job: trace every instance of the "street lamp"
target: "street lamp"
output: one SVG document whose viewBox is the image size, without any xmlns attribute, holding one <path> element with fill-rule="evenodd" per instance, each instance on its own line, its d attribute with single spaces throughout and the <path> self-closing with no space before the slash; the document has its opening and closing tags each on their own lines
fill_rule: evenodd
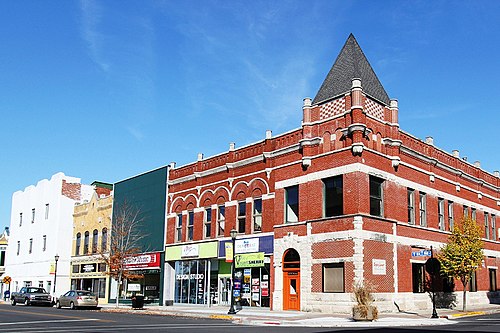
<svg viewBox="0 0 500 333">
<path fill-rule="evenodd" d="M 57 265 L 59 258 L 60 258 L 58 254 L 56 254 L 54 258 L 55 259 L 55 263 L 54 280 L 53 289 L 54 297 L 56 297 L 56 286 L 57 270 Z"/>
<path fill-rule="evenodd" d="M 231 305 L 228 314 L 236 314 L 236 312 L 234 306 L 234 290 L 235 270 L 235 242 L 237 234 L 237 230 L 233 229 L 230 232 L 231 237 L 232 241 L 232 250 L 233 254 L 232 257 L 233 257 L 231 267 L 231 279 L 232 284 L 231 289 Z"/>
</svg>

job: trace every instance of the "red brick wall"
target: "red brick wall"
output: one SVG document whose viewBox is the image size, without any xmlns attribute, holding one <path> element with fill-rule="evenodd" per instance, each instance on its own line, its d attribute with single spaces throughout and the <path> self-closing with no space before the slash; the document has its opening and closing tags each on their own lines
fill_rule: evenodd
<svg viewBox="0 0 500 333">
<path fill-rule="evenodd" d="M 389 243 L 367 240 L 365 240 L 363 244 L 364 248 L 364 275 L 365 281 L 369 281 L 373 286 L 376 292 L 394 292 L 393 245 Z M 373 275 L 372 263 L 372 259 L 381 259 L 386 261 L 386 275 Z"/>
<path fill-rule="evenodd" d="M 66 180 L 62 180 L 62 187 L 61 194 L 64 196 L 69 198 L 73 200 L 81 200 L 81 184 L 79 183 L 67 183 Z"/>
</svg>

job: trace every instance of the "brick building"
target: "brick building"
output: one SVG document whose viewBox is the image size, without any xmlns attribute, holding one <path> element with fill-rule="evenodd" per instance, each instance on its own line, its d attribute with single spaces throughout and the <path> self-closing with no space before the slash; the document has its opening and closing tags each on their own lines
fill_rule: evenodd
<svg viewBox="0 0 500 333">
<path fill-rule="evenodd" d="M 225 246 L 231 229 L 238 230 L 235 253 L 243 257 L 256 258 L 259 266 L 237 267 L 235 286 L 244 305 L 268 306 L 273 309 L 334 312 L 349 312 L 352 304 L 351 292 L 354 282 L 368 281 L 375 286 L 377 304 L 382 311 L 395 311 L 395 302 L 402 310 L 432 307 L 426 291 L 424 264 L 431 248 L 438 249 L 446 242 L 454 223 L 468 213 L 484 228 L 484 265 L 476 272 L 471 285 L 470 303 L 489 302 L 489 298 L 497 297 L 498 271 L 500 264 L 500 246 L 496 221 L 500 213 L 500 178 L 498 172 L 491 174 L 460 158 L 457 150 L 450 154 L 436 147 L 430 137 L 423 141 L 400 129 L 398 121 L 398 102 L 388 96 L 354 37 L 350 35 L 314 99 L 304 98 L 302 123 L 300 128 L 275 136 L 268 130 L 264 140 L 239 148 L 231 144 L 228 151 L 208 158 L 200 154 L 196 162 L 184 166 L 170 167 L 166 241 L 166 258 L 173 303 L 226 304 L 229 285 L 229 265 L 225 260 Z M 459 306 L 460 298 L 450 291 L 460 291 L 461 285 L 443 277 L 439 284 L 441 306 Z"/>
</svg>

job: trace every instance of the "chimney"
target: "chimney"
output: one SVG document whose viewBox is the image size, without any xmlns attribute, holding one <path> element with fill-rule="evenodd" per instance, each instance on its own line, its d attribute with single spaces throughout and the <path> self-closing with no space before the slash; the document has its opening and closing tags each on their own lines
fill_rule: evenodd
<svg viewBox="0 0 500 333">
<path fill-rule="evenodd" d="M 398 123 L 398 100 L 396 99 L 391 99 L 390 102 L 390 104 L 392 123 Z"/>
<path fill-rule="evenodd" d="M 232 141 L 229 145 L 229 151 L 234 151 L 235 149 L 235 143 L 233 142 Z"/>
<path fill-rule="evenodd" d="M 273 138 L 272 137 L 272 131 L 270 130 L 266 130 L 266 137 L 264 138 L 269 139 Z"/>
<path fill-rule="evenodd" d="M 203 153 L 198 153 L 197 161 L 202 161 L 203 159 Z"/>
<path fill-rule="evenodd" d="M 303 123 L 310 123 L 312 120 L 311 110 L 312 102 L 311 98 L 307 97 L 303 99 Z"/>
<path fill-rule="evenodd" d="M 459 154 L 460 156 L 459 151 L 460 150 L 453 150 L 452 153 L 453 157 L 459 158 Z"/>
</svg>

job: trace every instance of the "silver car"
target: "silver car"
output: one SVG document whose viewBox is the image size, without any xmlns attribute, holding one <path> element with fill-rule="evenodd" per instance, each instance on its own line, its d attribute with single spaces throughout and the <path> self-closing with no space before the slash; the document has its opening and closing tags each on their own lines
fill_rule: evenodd
<svg viewBox="0 0 500 333">
<path fill-rule="evenodd" d="M 58 298 L 56 302 L 56 308 L 60 309 L 62 307 L 68 307 L 71 309 L 75 309 L 81 307 L 92 307 L 97 308 L 98 304 L 98 299 L 95 294 L 89 291 L 81 290 L 71 290 L 66 293 Z"/>
</svg>

